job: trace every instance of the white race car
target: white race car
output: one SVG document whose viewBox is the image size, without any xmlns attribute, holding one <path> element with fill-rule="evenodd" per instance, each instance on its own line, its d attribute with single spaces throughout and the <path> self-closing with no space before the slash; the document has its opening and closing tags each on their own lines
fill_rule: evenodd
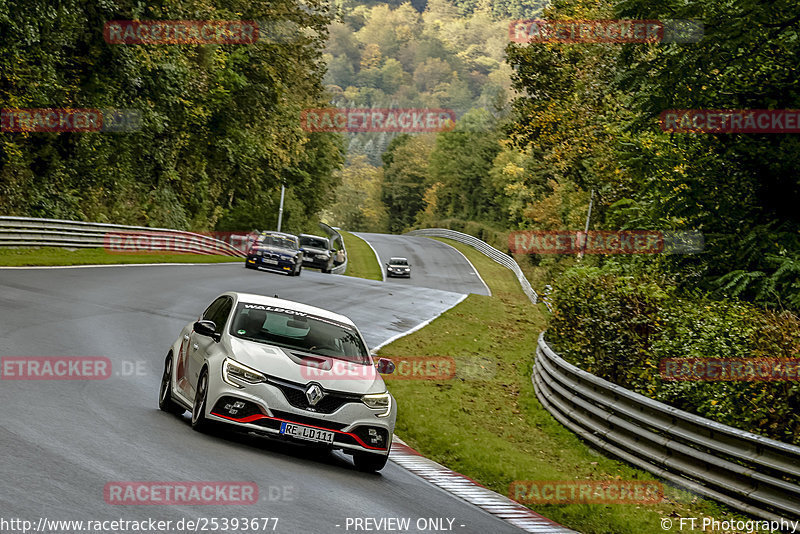
<svg viewBox="0 0 800 534">
<path fill-rule="evenodd" d="M 394 364 L 385 358 L 374 363 L 360 332 L 348 318 L 322 309 L 280 299 L 241 293 L 228 292 L 215 299 L 198 320 L 185 326 L 167 354 L 160 388 L 159 407 L 166 412 L 182 414 L 187 410 L 192 412 L 191 427 L 202 431 L 215 422 L 235 425 L 237 429 L 279 439 L 299 440 L 352 454 L 355 466 L 363 471 L 378 471 L 386 465 L 396 419 L 396 404 L 380 375 L 394 372 Z"/>
</svg>

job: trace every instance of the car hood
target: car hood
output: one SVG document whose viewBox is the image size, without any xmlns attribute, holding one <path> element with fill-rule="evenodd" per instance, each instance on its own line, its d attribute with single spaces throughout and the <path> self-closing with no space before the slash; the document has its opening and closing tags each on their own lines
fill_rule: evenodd
<svg viewBox="0 0 800 534">
<path fill-rule="evenodd" d="M 302 251 L 314 254 L 329 254 L 329 250 L 320 248 L 315 247 L 301 246 Z"/>
<path fill-rule="evenodd" d="M 297 250 L 280 247 L 260 246 L 255 246 L 253 250 L 256 251 L 268 252 L 287 255 L 293 256 L 298 252 Z"/>
<path fill-rule="evenodd" d="M 407 265 L 389 264 L 389 267 L 396 268 L 409 268 L 409 266 Z"/>
<path fill-rule="evenodd" d="M 309 356 L 307 363 L 303 363 L 302 352 L 231 337 L 230 342 L 232 356 L 237 361 L 272 377 L 302 384 L 316 382 L 326 389 L 356 394 L 379 393 L 386 391 L 386 387 L 379 373 L 370 365 L 360 365 L 332 358 Z"/>
</svg>

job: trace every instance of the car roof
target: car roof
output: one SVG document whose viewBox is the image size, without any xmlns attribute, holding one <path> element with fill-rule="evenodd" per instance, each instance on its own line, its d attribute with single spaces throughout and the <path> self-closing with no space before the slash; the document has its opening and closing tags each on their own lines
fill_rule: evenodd
<svg viewBox="0 0 800 534">
<path fill-rule="evenodd" d="M 298 238 L 299 237 L 308 237 L 318 239 L 328 240 L 329 238 L 326 237 L 309 234 L 299 234 Z"/>
<path fill-rule="evenodd" d="M 236 292 L 228 292 L 224 294 L 235 297 L 240 302 L 245 302 L 283 308 L 315 315 L 340 322 L 355 327 L 355 325 L 348 317 L 332 312 L 328 310 L 284 299 L 270 297 L 248 293 Z"/>
<path fill-rule="evenodd" d="M 400 260 L 408 262 L 407 258 L 403 257 L 391 257 L 390 260 L 390 262 L 394 261 L 398 261 Z"/>
</svg>

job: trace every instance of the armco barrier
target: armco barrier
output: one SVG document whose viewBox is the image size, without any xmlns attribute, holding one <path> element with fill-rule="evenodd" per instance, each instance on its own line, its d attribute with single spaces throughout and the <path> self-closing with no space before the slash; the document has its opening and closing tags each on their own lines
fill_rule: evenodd
<svg viewBox="0 0 800 534">
<path fill-rule="evenodd" d="M 169 229 L 49 219 L 2 216 L 0 220 L 0 246 L 39 246 L 73 248 L 107 248 L 121 252 L 143 250 L 245 257 L 243 252 L 229 244 L 205 235 Z"/>
<path fill-rule="evenodd" d="M 413 230 L 404 235 L 447 238 L 471 246 L 491 259 L 509 269 L 515 274 L 521 285 L 523 290 L 535 305 L 538 301 L 538 295 L 525 277 L 516 261 L 509 254 L 504 253 L 481 240 L 470 235 L 448 229 L 436 228 Z"/>
<path fill-rule="evenodd" d="M 347 265 L 347 252 L 344 244 L 344 240 L 340 233 L 330 226 L 324 223 L 320 222 L 319 225 L 321 228 L 329 234 L 332 241 L 337 241 L 340 243 L 341 249 L 344 253 L 345 259 L 343 263 L 335 267 L 331 271 L 331 273 L 336 274 L 342 274 L 346 271 Z"/>
<path fill-rule="evenodd" d="M 800 448 L 718 423 L 663 404 L 618 386 L 571 365 L 553 351 L 545 342 L 543 333 L 539 338 L 532 380 L 538 398 L 545 408 L 562 424 L 598 448 L 693 492 L 712 498 L 742 512 L 770 521 L 800 519 Z"/>
<path fill-rule="evenodd" d="M 736 510 L 770 521 L 800 520 L 800 448 L 725 425 L 663 404 L 618 386 L 569 364 L 546 344 L 543 333 L 539 338 L 532 380 L 538 398 L 542 404 L 559 422 L 596 447 L 674 484 L 723 503 Z M 450 230 L 437 228 L 411 231 L 407 234 L 448 238 L 471 246 L 515 272 L 523 288 L 534 303 L 539 299 L 512 258 L 473 236 Z"/>
</svg>

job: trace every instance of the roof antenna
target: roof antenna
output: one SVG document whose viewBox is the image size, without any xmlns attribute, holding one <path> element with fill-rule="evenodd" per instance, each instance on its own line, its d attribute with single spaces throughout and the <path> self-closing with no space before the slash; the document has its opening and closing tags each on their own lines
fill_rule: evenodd
<svg viewBox="0 0 800 534">
<path fill-rule="evenodd" d="M 275 293 L 274 298 L 279 298 L 278 294 L 276 294 Z"/>
</svg>

